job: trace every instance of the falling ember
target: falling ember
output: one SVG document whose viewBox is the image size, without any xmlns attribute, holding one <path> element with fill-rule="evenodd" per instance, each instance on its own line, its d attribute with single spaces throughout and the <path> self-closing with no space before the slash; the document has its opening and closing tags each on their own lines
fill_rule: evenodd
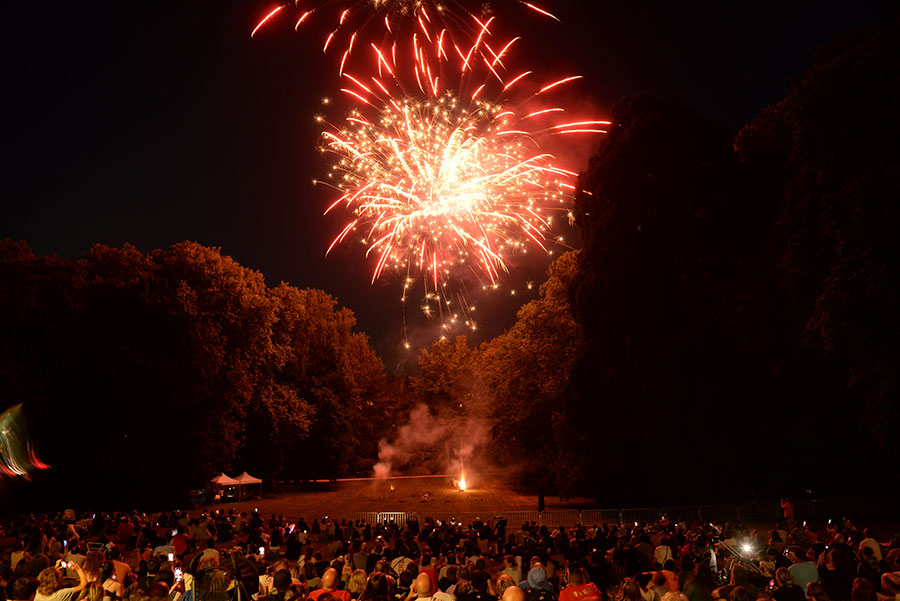
<svg viewBox="0 0 900 601">
<path fill-rule="evenodd" d="M 462 45 L 479 33 L 479 28 L 472 25 L 470 19 L 478 20 L 476 15 L 460 6 L 451 11 L 442 0 L 309 0 L 300 6 L 300 2 L 289 2 L 278 5 L 263 17 L 252 30 L 251 37 L 273 20 L 285 9 L 299 13 L 293 29 L 297 30 L 308 18 L 321 12 L 330 23 L 331 32 L 325 44 L 326 51 L 333 39 L 343 53 L 342 62 L 346 62 L 351 52 L 354 38 L 364 35 L 373 39 L 396 40 L 396 33 L 418 27 L 428 42 L 436 43 L 439 53 L 443 52 L 446 42 L 450 48 L 455 43 Z M 559 21 L 557 17 L 540 7 L 522 0 L 513 0 L 538 14 Z M 498 62 L 502 52 L 495 58 Z"/>
</svg>

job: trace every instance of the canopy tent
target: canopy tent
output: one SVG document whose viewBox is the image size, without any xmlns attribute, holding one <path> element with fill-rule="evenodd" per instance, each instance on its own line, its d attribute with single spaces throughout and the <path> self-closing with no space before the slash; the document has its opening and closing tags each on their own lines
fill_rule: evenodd
<svg viewBox="0 0 900 601">
<path fill-rule="evenodd" d="M 236 483 L 241 485 L 254 484 L 262 484 L 262 480 L 254 477 L 245 471 L 234 479 Z"/>
<path fill-rule="evenodd" d="M 228 477 L 224 472 L 210 480 L 210 482 L 222 487 L 233 486 L 237 486 L 242 484 L 235 479 Z"/>
<path fill-rule="evenodd" d="M 258 478 L 252 476 L 245 471 L 234 479 L 234 480 L 239 487 L 239 498 L 243 498 L 243 490 L 244 486 L 260 484 L 260 497 L 262 490 L 262 480 Z"/>
</svg>

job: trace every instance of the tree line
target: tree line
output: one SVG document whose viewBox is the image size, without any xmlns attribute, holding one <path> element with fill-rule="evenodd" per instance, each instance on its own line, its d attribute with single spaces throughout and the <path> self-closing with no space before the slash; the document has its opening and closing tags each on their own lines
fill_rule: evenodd
<svg viewBox="0 0 900 601">
<path fill-rule="evenodd" d="M 0 242 L 0 390 L 7 405 L 24 402 L 57 485 L 91 498 L 165 497 L 219 471 L 248 469 L 267 479 L 368 475 L 378 456 L 378 440 L 391 437 L 419 402 L 462 433 L 477 419 L 487 433 L 482 455 L 522 487 L 592 495 L 614 504 L 704 502 L 780 494 L 870 494 L 898 487 L 890 476 L 900 459 L 898 279 L 900 81 L 894 76 L 900 38 L 896 18 L 872 30 L 843 35 L 819 51 L 814 67 L 793 83 L 789 95 L 735 134 L 672 101 L 644 94 L 627 97 L 612 108 L 612 125 L 581 177 L 574 210 L 584 245 L 552 262 L 538 299 L 522 306 L 511 329 L 475 348 L 463 338 L 438 342 L 419 356 L 419 375 L 405 379 L 388 373 L 350 312 L 321 290 L 266 285 L 262 276 L 213 249 L 187 242 L 149 253 L 97 246 L 80 258 L 37 257 L 23 242 Z"/>
</svg>

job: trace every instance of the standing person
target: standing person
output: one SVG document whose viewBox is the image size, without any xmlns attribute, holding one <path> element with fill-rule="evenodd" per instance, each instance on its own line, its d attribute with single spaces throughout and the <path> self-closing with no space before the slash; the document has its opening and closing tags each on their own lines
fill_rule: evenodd
<svg viewBox="0 0 900 601">
<path fill-rule="evenodd" d="M 795 515 L 794 506 L 788 497 L 786 497 L 781 499 L 780 503 L 785 521 L 788 527 L 791 528 L 793 524 Z"/>
</svg>

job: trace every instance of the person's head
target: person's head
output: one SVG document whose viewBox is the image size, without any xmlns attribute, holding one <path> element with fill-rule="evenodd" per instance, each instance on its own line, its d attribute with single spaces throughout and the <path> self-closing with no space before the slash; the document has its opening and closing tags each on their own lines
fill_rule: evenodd
<svg viewBox="0 0 900 601">
<path fill-rule="evenodd" d="M 416 577 L 416 593 L 418 598 L 430 598 L 434 593 L 431 579 L 427 574 L 423 572 Z"/>
<path fill-rule="evenodd" d="M 807 598 L 813 601 L 830 601 L 830 597 L 825 592 L 820 580 L 819 581 L 808 583 L 806 592 Z"/>
<path fill-rule="evenodd" d="M 169 587 L 163 582 L 159 581 L 152 584 L 147 591 L 147 598 L 153 601 L 162 601 L 168 599 L 169 591 Z"/>
<path fill-rule="evenodd" d="M 540 563 L 538 564 L 528 572 L 527 579 L 528 586 L 532 588 L 542 588 L 546 581 L 546 572 Z"/>
<path fill-rule="evenodd" d="M 305 584 L 291 584 L 285 592 L 284 597 L 285 601 L 301 601 L 307 597 L 307 589 Z"/>
<path fill-rule="evenodd" d="M 405 589 L 410 589 L 415 578 L 414 574 L 408 570 L 404 570 L 399 574 L 398 579 L 398 584 L 400 588 Z"/>
<path fill-rule="evenodd" d="M 639 585 L 637 581 L 631 578 L 626 578 L 622 587 L 621 593 L 623 601 L 641 601 L 642 598 Z"/>
<path fill-rule="evenodd" d="M 746 583 L 748 579 L 748 573 L 747 569 L 743 566 L 739 564 L 735 564 L 732 568 L 731 575 L 731 583 L 740 586 Z"/>
<path fill-rule="evenodd" d="M 87 584 L 79 596 L 79 600 L 88 601 L 102 601 L 106 592 L 99 582 L 94 581 Z"/>
<path fill-rule="evenodd" d="M 582 568 L 574 566 L 570 566 L 567 571 L 568 577 L 568 583 L 575 585 L 581 585 L 585 583 L 585 578 L 584 573 Z M 647 584 L 645 583 L 642 584 L 639 582 L 643 588 Z"/>
<path fill-rule="evenodd" d="M 507 588 L 512 587 L 516 587 L 517 582 L 514 582 L 513 578 L 507 574 L 501 574 L 498 578 L 495 585 L 497 595 L 502 597 Z"/>
<path fill-rule="evenodd" d="M 729 595 L 729 601 L 756 601 L 749 591 L 749 590 L 742 586 L 735 586 L 732 590 Z"/>
<path fill-rule="evenodd" d="M 501 601 L 525 601 L 526 596 L 524 590 L 523 590 L 517 586 L 510 586 L 502 593 Z"/>
<path fill-rule="evenodd" d="M 471 578 L 472 585 L 474 593 L 483 593 L 487 591 L 487 584 L 490 579 L 488 573 L 482 570 L 477 570 L 472 573 Z"/>
<path fill-rule="evenodd" d="M 278 569 L 273 575 L 272 586 L 280 593 L 286 592 L 292 581 L 292 578 L 289 570 L 285 569 Z"/>
<path fill-rule="evenodd" d="M 674 571 L 675 569 L 675 564 L 673 560 L 669 559 L 664 562 L 663 569 L 664 570 L 670 571 Z"/>
<path fill-rule="evenodd" d="M 688 601 L 688 599 L 683 593 L 676 591 L 670 591 L 662 596 L 661 601 Z"/>
<path fill-rule="evenodd" d="M 321 579 L 321 587 L 326 590 L 335 590 L 339 579 L 339 574 L 337 570 L 329 566 L 324 572 Z"/>
<path fill-rule="evenodd" d="M 644 572 L 636 574 L 635 578 L 642 590 L 646 590 L 649 584 L 653 579 L 653 574 L 649 572 Z M 569 581 L 575 584 L 582 584 L 582 582 L 573 582 L 572 578 L 574 574 L 570 568 L 569 575 Z"/>
<path fill-rule="evenodd" d="M 38 584 L 37 580 L 33 578 L 25 576 L 16 578 L 13 582 L 11 591 L 12 599 L 11 601 L 29 601 L 33 600 Z"/>
<path fill-rule="evenodd" d="M 350 594 L 358 597 L 362 592 L 365 587 L 367 579 L 365 571 L 361 569 L 358 569 L 353 571 L 348 581 L 347 590 Z"/>
<path fill-rule="evenodd" d="M 666 579 L 665 575 L 660 572 L 655 572 L 652 579 L 653 583 L 656 587 L 662 587 L 666 585 Z"/>
<path fill-rule="evenodd" d="M 793 581 L 792 575 L 788 568 L 781 567 L 776 570 L 775 575 L 775 580 L 776 584 L 779 588 L 784 587 L 788 587 L 793 586 L 794 582 Z"/>
<path fill-rule="evenodd" d="M 115 567 L 113 561 L 105 561 L 102 566 L 101 573 L 101 579 L 104 583 L 108 579 L 112 578 L 115 573 Z"/>
<path fill-rule="evenodd" d="M 215 569 L 205 571 L 199 578 L 198 589 L 205 592 L 216 593 L 226 592 L 228 586 L 228 582 L 227 575 L 221 570 Z"/>
<path fill-rule="evenodd" d="M 102 553 L 98 551 L 91 551 L 86 556 L 83 565 L 83 570 L 88 578 L 89 579 L 96 579 L 100 578 L 105 559 Z"/>
<path fill-rule="evenodd" d="M 368 578 L 366 584 L 360 597 L 360 601 L 387 601 L 391 595 L 391 584 L 383 572 L 373 572 Z"/>
<path fill-rule="evenodd" d="M 853 581 L 851 596 L 851 601 L 876 601 L 877 598 L 875 590 L 872 584 L 868 579 L 862 578 L 857 578 Z"/>
<path fill-rule="evenodd" d="M 40 572 L 37 578 L 37 592 L 44 596 L 50 596 L 62 587 L 62 579 L 58 570 L 54 567 L 47 567 Z"/>
<path fill-rule="evenodd" d="M 305 576 L 307 580 L 311 580 L 317 578 L 317 573 L 314 564 L 310 562 L 305 564 L 304 569 Z"/>
</svg>

